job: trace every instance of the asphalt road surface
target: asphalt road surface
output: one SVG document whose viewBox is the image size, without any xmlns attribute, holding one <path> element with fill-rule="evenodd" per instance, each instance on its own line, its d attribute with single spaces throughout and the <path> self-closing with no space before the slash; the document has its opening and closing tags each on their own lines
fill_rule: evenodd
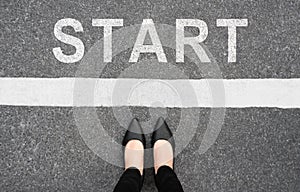
<svg viewBox="0 0 300 192">
<path fill-rule="evenodd" d="M 74 48 L 59 42 L 53 34 L 54 25 L 59 19 L 74 18 L 82 23 L 84 31 L 76 34 L 73 29 L 67 28 L 67 32 L 81 39 L 84 43 L 86 52 L 91 48 L 96 41 L 103 37 L 103 29 L 93 26 L 91 20 L 95 18 L 124 18 L 124 26 L 142 23 L 142 19 L 152 18 L 155 23 L 175 25 L 176 19 L 192 18 L 204 20 L 208 24 L 209 34 L 204 43 L 215 58 L 225 79 L 264 78 L 300 78 L 300 49 L 299 44 L 300 0 L 246 1 L 237 0 L 221 1 L 181 1 L 177 0 L 143 1 L 110 1 L 24 0 L 0 0 L 0 77 L 36 77 L 43 78 L 74 77 L 79 63 L 60 63 L 51 52 L 54 47 L 61 46 L 66 54 L 74 54 Z M 207 108 L 189 109 L 190 114 L 200 117 L 196 133 L 185 149 L 176 158 L 176 171 L 185 191 L 300 191 L 300 109 L 258 108 L 227 108 L 222 129 L 215 143 L 203 154 L 193 153 L 198 149 L 205 131 L 211 109 Z M 74 110 L 70 107 L 4 106 L 0 107 L 0 191 L 112 191 L 123 171 L 121 167 L 115 166 L 103 160 L 87 147 L 77 128 L 74 118 Z M 216 26 L 216 18 L 248 18 L 248 27 L 238 29 L 237 38 L 237 63 L 228 63 L 227 40 L 228 42 L 227 28 Z M 122 107 L 97 107 L 97 113 L 104 128 L 114 140 L 120 143 L 125 130 L 114 116 L 113 110 L 122 111 Z M 130 66 L 128 61 L 130 50 L 120 54 L 108 65 L 100 76 L 104 78 L 117 78 L 123 70 Z M 201 78 L 201 74 L 190 61 L 178 65 L 190 79 Z M 173 130 L 177 129 L 181 108 L 168 108 L 167 121 Z M 130 107 L 132 114 L 143 121 L 150 121 L 149 107 Z M 153 174 L 150 169 L 146 171 L 146 179 L 142 191 L 155 191 Z M 145 54 L 140 59 L 153 59 L 153 55 Z M 129 121 L 128 114 L 121 114 L 119 118 Z M 174 55 L 170 49 L 166 56 L 174 59 Z M 143 75 L 133 73 L 131 77 L 143 77 Z M 168 73 L 168 69 L 162 69 L 161 74 Z M 198 33 L 190 28 L 190 33 Z"/>
</svg>

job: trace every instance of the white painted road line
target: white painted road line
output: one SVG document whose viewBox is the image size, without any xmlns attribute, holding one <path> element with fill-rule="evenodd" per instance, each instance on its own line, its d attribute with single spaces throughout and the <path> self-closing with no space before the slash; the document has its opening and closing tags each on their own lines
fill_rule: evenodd
<svg viewBox="0 0 300 192">
<path fill-rule="evenodd" d="M 25 106 L 60 106 L 64 107 L 81 106 L 145 106 L 168 107 L 226 107 L 230 108 L 263 107 L 294 108 L 300 108 L 300 79 L 231 79 L 223 80 L 225 92 L 225 105 L 217 104 L 213 106 L 210 89 L 208 82 L 220 81 L 219 80 L 207 79 L 196 80 L 188 79 L 169 80 L 147 79 L 92 79 L 88 78 L 84 79 L 66 78 L 0 78 L 0 105 Z M 80 96 L 75 101 L 74 97 L 74 84 L 76 79 L 82 85 L 86 85 L 87 89 L 81 89 L 75 94 Z M 191 90 L 195 92 L 195 100 L 189 99 L 193 97 Z M 91 90 L 88 86 L 95 84 Z M 92 94 L 95 97 L 88 97 Z M 91 91 L 94 90 L 94 95 Z M 94 98 L 89 100 L 88 98 Z"/>
</svg>

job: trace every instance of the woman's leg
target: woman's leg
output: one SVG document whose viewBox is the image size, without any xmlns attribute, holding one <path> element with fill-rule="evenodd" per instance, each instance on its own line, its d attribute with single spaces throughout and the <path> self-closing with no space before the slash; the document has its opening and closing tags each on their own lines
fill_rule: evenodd
<svg viewBox="0 0 300 192">
<path fill-rule="evenodd" d="M 125 171 L 122 175 L 116 186 L 114 190 L 114 192 L 140 192 L 141 182 L 142 182 L 142 178 L 138 169 L 134 168 L 129 168 L 125 170 Z"/>
<path fill-rule="evenodd" d="M 143 144 L 141 141 L 137 140 L 133 139 L 135 140 L 131 140 L 126 144 L 124 154 L 125 170 L 118 182 L 114 190 L 114 192 L 139 192 L 141 188 L 142 184 L 143 164 L 144 149 Z"/>
<path fill-rule="evenodd" d="M 164 165 L 159 168 L 156 175 L 155 176 L 155 182 L 159 192 L 183 192 L 183 189 L 180 182 L 172 168 L 171 168 L 168 166 Z"/>
<path fill-rule="evenodd" d="M 171 144 L 166 140 L 157 140 L 154 145 L 154 160 L 155 178 L 155 182 L 159 192 L 183 192 L 183 189 L 180 182 L 177 177 L 177 176 L 173 170 L 173 149 Z"/>
</svg>

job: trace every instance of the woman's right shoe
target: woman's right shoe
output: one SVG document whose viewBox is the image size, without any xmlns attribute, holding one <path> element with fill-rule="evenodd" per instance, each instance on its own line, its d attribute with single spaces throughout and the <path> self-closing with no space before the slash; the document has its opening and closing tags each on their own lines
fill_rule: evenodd
<svg viewBox="0 0 300 192">
<path fill-rule="evenodd" d="M 172 169 L 173 171 L 174 167 L 174 159 L 175 143 L 172 132 L 171 131 L 168 125 L 164 119 L 165 118 L 160 117 L 157 121 L 156 125 L 155 125 L 153 133 L 151 142 L 153 150 L 155 150 L 157 150 L 159 149 L 159 145 L 156 149 L 154 147 L 155 143 L 159 140 L 165 140 L 170 143 L 170 144 L 172 148 L 172 152 L 173 152 L 171 157 L 173 158 L 172 167 L 169 167 L 169 165 L 158 163 L 159 167 L 155 167 L 156 165 L 155 159 L 154 161 L 153 174 L 154 174 L 155 182 L 156 186 L 158 187 L 160 186 L 159 177 L 157 177 L 157 173 L 159 173 L 160 168 L 165 169 L 164 167 L 166 166 Z M 164 153 L 160 154 L 163 155 L 166 157 L 170 156 L 169 155 Z M 157 169 L 157 172 L 154 170 Z M 154 154 L 154 158 L 155 158 L 155 156 Z"/>
<path fill-rule="evenodd" d="M 156 126 L 155 124 L 154 130 L 152 136 L 151 142 L 152 148 L 153 148 L 156 141 L 159 140 L 167 140 L 171 145 L 174 153 L 175 147 L 175 143 L 172 132 L 171 131 L 169 127 L 164 119 L 165 118 L 160 117 L 157 121 Z"/>
</svg>

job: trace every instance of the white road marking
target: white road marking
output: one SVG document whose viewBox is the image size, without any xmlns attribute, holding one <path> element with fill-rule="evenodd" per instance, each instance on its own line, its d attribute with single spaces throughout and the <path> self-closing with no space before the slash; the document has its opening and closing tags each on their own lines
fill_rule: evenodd
<svg viewBox="0 0 300 192">
<path fill-rule="evenodd" d="M 86 101 L 85 95 L 91 95 L 91 92 L 87 90 L 81 90 L 78 94 L 82 95 L 82 100 L 73 101 L 74 96 L 73 93 L 75 78 L 0 78 L 0 105 L 25 106 L 59 106 L 63 107 L 82 106 L 151 106 L 162 107 L 225 107 L 230 108 L 263 107 L 294 108 L 300 108 L 300 79 L 231 79 L 223 80 L 225 91 L 225 105 L 218 104 L 213 106 L 210 89 L 208 82 L 218 81 L 211 79 L 191 80 L 193 79 L 164 80 L 130 79 L 94 79 L 88 78 L 84 79 L 80 78 L 79 82 L 89 85 L 95 82 L 94 93 L 94 100 Z M 182 102 L 180 99 L 192 97 L 187 95 L 189 86 L 193 87 L 196 94 L 196 100 L 188 102 Z M 113 87 L 119 85 L 118 89 Z M 129 96 L 124 93 L 129 92 Z"/>
</svg>

